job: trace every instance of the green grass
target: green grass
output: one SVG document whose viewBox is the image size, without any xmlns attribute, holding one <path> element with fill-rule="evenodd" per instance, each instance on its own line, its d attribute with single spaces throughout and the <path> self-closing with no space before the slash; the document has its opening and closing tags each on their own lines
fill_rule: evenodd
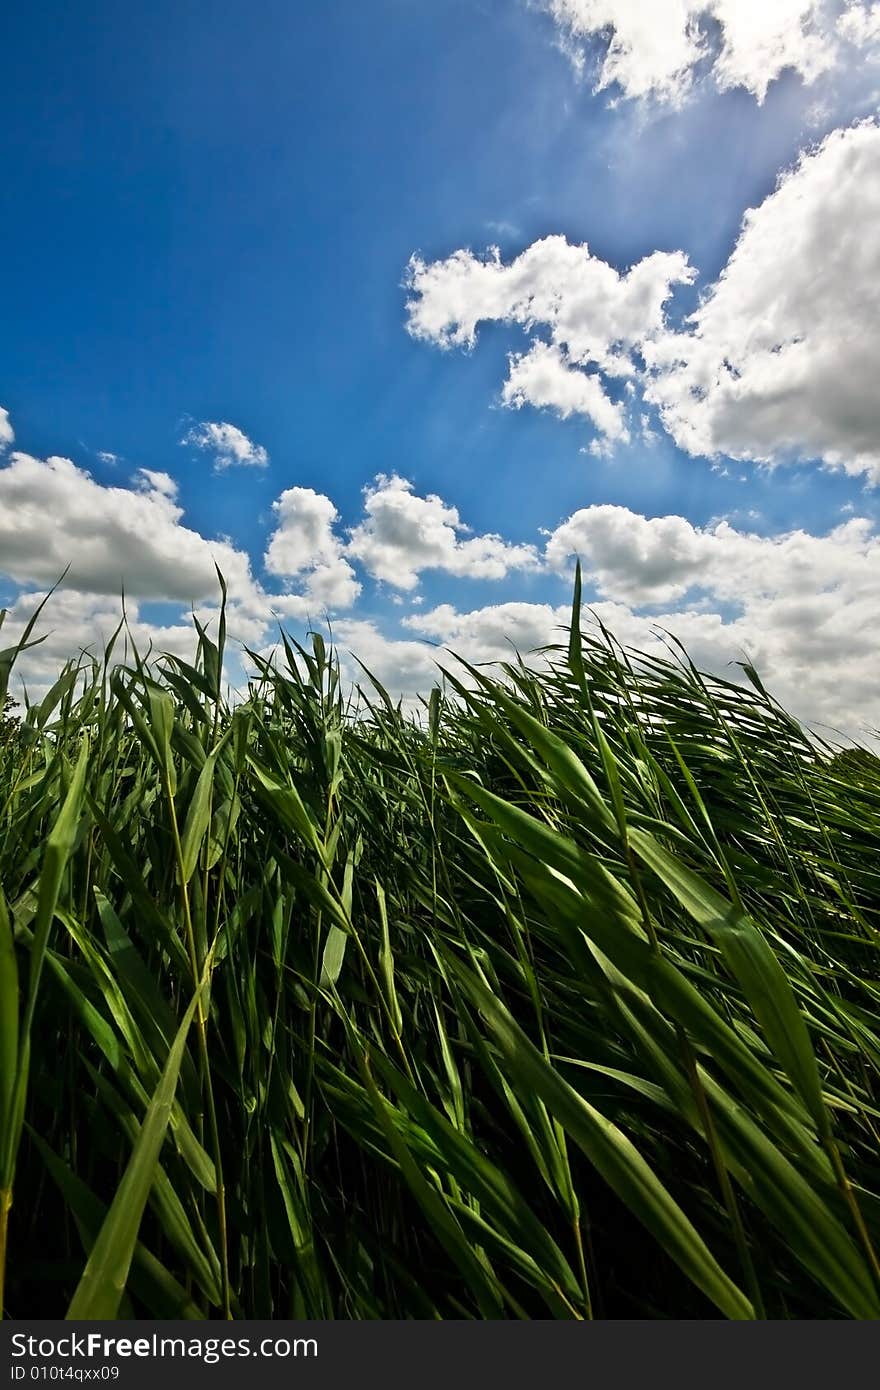
<svg viewBox="0 0 880 1390">
<path fill-rule="evenodd" d="M 285 641 L 277 668 L 262 664 L 244 702 L 222 697 L 222 644 L 201 631 L 195 667 L 176 660 L 79 663 L 21 720 L 0 723 L 0 1258 L 5 1316 L 349 1318 L 880 1317 L 880 971 L 880 762 L 868 751 L 840 754 L 809 736 L 760 687 L 704 677 L 674 648 L 665 661 L 625 653 L 581 617 L 577 592 L 571 634 L 549 633 L 545 668 L 511 663 L 501 677 L 459 667 L 414 720 L 368 681 L 355 712 L 320 636 L 307 651 Z M 16 654 L 0 652 L 0 705 Z"/>
</svg>

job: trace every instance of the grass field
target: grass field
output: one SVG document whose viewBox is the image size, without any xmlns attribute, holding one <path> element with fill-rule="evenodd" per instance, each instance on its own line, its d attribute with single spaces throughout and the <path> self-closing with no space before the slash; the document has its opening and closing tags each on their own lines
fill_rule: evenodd
<svg viewBox="0 0 880 1390">
<path fill-rule="evenodd" d="M 547 633 L 549 663 L 538 671 L 513 662 L 501 679 L 461 667 L 412 719 L 366 679 L 357 718 L 320 636 L 307 651 L 288 643 L 233 706 L 222 697 L 222 634 L 201 634 L 195 667 L 178 660 L 79 665 L 0 737 L 0 1251 L 5 1316 L 414 1318 L 880 1317 L 880 857 L 880 762 L 868 751 L 836 753 L 802 731 L 760 688 L 701 676 L 676 649 L 663 662 L 628 655 L 581 617 L 577 592 L 571 634 Z M 0 653 L 0 697 L 16 653 Z"/>
</svg>

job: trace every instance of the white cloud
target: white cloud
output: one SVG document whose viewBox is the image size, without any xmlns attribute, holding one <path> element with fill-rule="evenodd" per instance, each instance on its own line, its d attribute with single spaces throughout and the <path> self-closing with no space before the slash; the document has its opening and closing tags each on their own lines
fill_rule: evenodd
<svg viewBox="0 0 880 1390">
<path fill-rule="evenodd" d="M 369 691 L 369 682 L 360 663 L 382 684 L 395 699 L 403 698 L 406 703 L 415 704 L 419 695 L 427 693 L 438 680 L 436 653 L 431 646 L 423 642 L 389 637 L 373 621 L 348 618 L 334 623 L 333 634 L 340 653 L 344 674 L 352 683 L 359 684 Z"/>
<path fill-rule="evenodd" d="M 640 409 L 637 384 L 676 443 L 690 454 L 714 458 L 720 455 L 765 463 L 819 459 L 827 465 L 880 480 L 880 396 L 875 387 L 880 363 L 880 123 L 868 121 L 834 132 L 782 176 L 775 191 L 744 216 L 741 232 L 725 268 L 679 331 L 669 329 L 664 308 L 675 285 L 691 283 L 695 275 L 683 252 L 654 252 L 623 274 L 561 236 L 545 237 L 505 265 L 496 247 L 483 259 L 464 249 L 429 265 L 414 256 L 409 266 L 408 332 L 442 347 L 474 347 L 480 322 L 495 321 L 549 329 L 550 343 L 534 336 L 528 352 L 511 354 L 501 400 L 517 409 L 526 403 L 588 418 L 599 433 L 588 449 L 599 454 L 630 438 L 630 411 Z M 632 424 L 643 433 L 649 418 L 639 412 Z M 624 392 L 608 393 L 614 378 L 624 378 Z"/>
<path fill-rule="evenodd" d="M 366 490 L 363 520 L 345 536 L 332 501 L 308 488 L 288 488 L 275 503 L 276 524 L 266 551 L 266 571 L 290 583 L 290 591 L 272 593 L 254 578 L 247 555 L 225 540 L 210 540 L 185 525 L 174 479 L 162 471 L 142 470 L 129 486 L 104 487 L 66 458 L 39 460 L 15 451 L 0 468 L 0 550 L 4 575 L 28 589 L 12 603 L 3 642 L 13 642 L 45 588 L 72 561 L 64 586 L 54 595 L 38 630 L 51 636 L 23 658 L 19 672 L 36 688 L 49 683 L 64 660 L 85 647 L 99 654 L 120 616 L 119 592 L 124 584 L 130 626 L 139 647 L 191 656 L 194 638 L 186 603 L 217 630 L 217 562 L 229 582 L 228 626 L 231 640 L 264 651 L 277 624 L 334 614 L 334 633 L 343 648 L 351 648 L 393 692 L 411 700 L 431 686 L 438 659 L 448 666 L 454 651 L 477 663 L 496 662 L 559 640 L 569 607 L 509 601 L 463 612 L 448 604 L 408 614 L 401 625 L 406 637 L 386 635 L 376 624 L 346 613 L 359 595 L 354 560 L 399 591 L 412 591 L 426 568 L 462 576 L 500 579 L 514 569 L 547 569 L 570 577 L 572 556 L 578 553 L 597 595 L 596 609 L 622 642 L 654 649 L 657 624 L 679 635 L 698 664 L 721 672 L 747 652 L 773 691 L 798 715 L 857 733 L 876 718 L 875 614 L 880 610 L 880 537 L 871 521 L 852 515 L 823 537 L 796 531 L 766 538 L 724 520 L 699 528 L 680 516 L 648 518 L 620 507 L 596 506 L 578 510 L 547 537 L 543 557 L 532 545 L 513 545 L 498 535 L 470 535 L 456 508 L 434 495 L 419 497 L 405 479 L 381 476 Z M 145 604 L 152 599 L 169 604 L 159 621 Z M 357 680 L 358 666 L 346 658 L 346 670 Z"/>
<path fill-rule="evenodd" d="M 694 21 L 693 6 L 686 0 L 655 0 L 650 4 L 640 5 L 627 0 L 548 0 L 547 7 L 569 41 L 607 39 L 607 48 L 596 82 L 596 90 L 604 90 L 616 83 L 627 98 L 650 97 L 678 103 L 690 85 L 693 68 L 703 55 L 706 48 Z M 586 65 L 583 48 L 573 47 L 571 51 L 581 69 Z"/>
<path fill-rule="evenodd" d="M 806 85 L 848 58 L 847 46 L 869 44 L 880 27 L 877 4 L 850 3 L 842 17 L 840 0 L 649 0 L 544 0 L 580 70 L 587 70 L 584 42 L 601 44 L 602 55 L 596 79 L 596 90 L 617 87 L 625 98 L 654 100 L 679 105 L 704 70 L 719 89 L 744 88 L 762 102 L 770 84 L 786 70 L 795 71 Z"/>
<path fill-rule="evenodd" d="M 735 663 L 753 659 L 769 690 L 800 718 L 859 738 L 877 727 L 875 615 L 880 609 L 880 537 L 870 521 L 856 517 L 822 537 L 798 531 L 765 538 L 722 522 L 700 529 L 680 517 L 647 518 L 620 508 L 599 506 L 577 512 L 547 540 L 548 562 L 569 574 L 571 554 L 579 553 L 599 596 L 589 608 L 625 646 L 648 653 L 664 654 L 664 631 L 678 636 L 698 666 L 733 679 L 741 675 Z M 510 661 L 516 650 L 537 666 L 544 660 L 540 648 L 564 641 L 570 605 L 504 601 L 464 612 L 447 603 L 403 619 L 402 628 L 430 643 L 390 637 L 372 622 L 347 620 L 335 629 L 341 644 L 354 650 L 394 696 L 410 699 L 427 690 L 442 668 L 461 675 L 456 655 L 478 664 Z M 689 590 L 702 593 L 699 604 L 679 607 Z"/>
<path fill-rule="evenodd" d="M 761 205 L 746 214 L 739 240 L 721 276 L 682 333 L 659 336 L 644 348 L 658 375 L 646 394 L 659 405 L 664 426 L 682 448 L 695 455 L 717 455 L 769 462 L 791 457 L 823 459 L 828 465 L 880 480 L 880 394 L 876 389 L 880 355 L 880 125 L 868 122 L 830 134 L 816 151 L 804 155 Z"/>
<path fill-rule="evenodd" d="M 854 732 L 876 722 L 876 650 L 873 615 L 880 610 L 880 536 L 871 520 L 854 516 L 822 537 L 799 530 L 767 537 L 734 528 L 726 520 L 701 529 L 679 516 L 647 518 L 621 507 L 595 506 L 576 512 L 548 538 L 546 555 L 553 568 L 567 572 L 571 555 L 579 554 L 586 574 L 605 601 L 596 605 L 620 640 L 638 644 L 649 639 L 654 622 L 676 633 L 687 645 L 695 661 L 718 671 L 748 651 L 769 688 L 800 717 L 834 724 Z M 703 595 L 700 604 L 689 611 L 666 610 L 658 616 L 634 610 L 680 602 L 690 593 Z M 710 612 L 712 603 L 724 606 L 724 614 Z"/>
<path fill-rule="evenodd" d="M 679 597 L 695 584 L 704 567 L 707 548 L 712 540 L 681 517 L 670 516 L 648 519 L 619 506 L 597 505 L 576 512 L 552 532 L 547 542 L 546 553 L 549 564 L 557 570 L 568 572 L 570 556 L 579 556 L 587 572 L 601 591 L 631 602 L 664 602 Z"/>
<path fill-rule="evenodd" d="M 822 537 L 798 530 L 766 537 L 735 528 L 725 519 L 703 529 L 676 515 L 648 518 L 619 506 L 599 505 L 578 510 L 549 536 L 546 548 L 548 564 L 563 573 L 570 569 L 570 556 L 579 555 L 585 570 L 603 596 L 637 605 L 666 604 L 683 598 L 692 588 L 708 591 L 717 599 L 739 605 L 765 598 L 799 597 L 810 592 L 839 594 L 841 603 L 873 593 L 880 607 L 880 537 L 869 519 L 854 516 Z"/>
<path fill-rule="evenodd" d="M 369 691 L 369 683 L 359 662 L 377 679 L 394 699 L 403 699 L 404 705 L 414 709 L 447 670 L 466 684 L 469 679 L 457 658 L 462 657 L 478 666 L 489 666 L 514 659 L 517 651 L 535 660 L 535 649 L 549 642 L 557 642 L 571 612 L 567 604 L 556 608 L 546 604 L 507 602 L 461 613 L 450 605 L 442 605 L 421 615 L 412 615 L 402 620 L 401 626 L 415 634 L 412 638 L 389 636 L 374 621 L 347 619 L 334 623 L 334 637 L 340 649 L 344 675 Z"/>
<path fill-rule="evenodd" d="M 353 567 L 344 559 L 327 565 L 317 565 L 309 572 L 306 589 L 307 612 L 303 610 L 302 616 L 313 615 L 318 610 L 342 611 L 351 607 L 358 598 L 362 587 L 355 574 Z"/>
<path fill-rule="evenodd" d="M 214 455 L 214 466 L 216 470 L 223 470 L 231 466 L 267 467 L 269 459 L 266 449 L 250 440 L 238 427 L 226 422 L 211 422 L 205 421 L 195 425 L 185 434 L 179 443 L 208 451 Z"/>
<path fill-rule="evenodd" d="M 564 348 L 572 363 L 595 363 L 612 375 L 628 375 L 633 369 L 630 352 L 663 328 L 663 307 L 676 283 L 689 283 L 694 275 L 683 252 L 655 252 L 622 274 L 592 253 L 586 244 L 570 244 L 565 237 L 553 234 L 535 242 L 507 264 L 495 246 L 482 258 L 467 250 L 458 250 L 446 259 L 426 264 L 418 255 L 411 258 L 405 283 L 412 293 L 407 305 L 409 331 L 413 336 L 445 347 L 473 347 L 479 322 L 497 321 L 519 324 L 528 331 L 540 324 L 550 327 L 553 343 Z"/>
<path fill-rule="evenodd" d="M 43 461 L 15 451 L 0 472 L 0 572 L 19 585 L 56 582 L 67 567 L 63 588 L 87 595 L 96 612 L 107 608 L 97 598 L 109 594 L 115 603 L 123 588 L 128 599 L 203 604 L 209 614 L 220 592 L 215 565 L 223 572 L 230 596 L 230 631 L 237 624 L 243 640 L 256 643 L 273 616 L 303 618 L 314 613 L 351 607 L 360 589 L 351 565 L 341 556 L 341 544 L 331 531 L 336 512 L 329 500 L 307 489 L 288 489 L 274 505 L 280 521 L 270 540 L 266 561 L 269 573 L 303 581 L 299 592 L 269 593 L 253 576 L 248 555 L 227 540 L 211 539 L 184 525 L 175 480 L 162 471 L 139 470 L 130 486 L 104 486 L 68 459 L 54 457 Z"/>
<path fill-rule="evenodd" d="M 270 538 L 265 557 L 266 571 L 286 578 L 306 574 L 306 588 L 300 599 L 296 616 L 304 617 L 326 609 L 343 610 L 352 606 L 362 589 L 353 568 L 343 556 L 343 546 L 334 528 L 338 518 L 337 510 L 329 498 L 309 488 L 295 487 L 284 491 L 273 504 L 279 523 Z"/>
<path fill-rule="evenodd" d="M 511 545 L 495 534 L 469 536 L 457 510 L 432 493 L 423 498 L 414 493 L 411 482 L 396 475 L 378 475 L 375 484 L 365 490 L 365 519 L 351 531 L 346 553 L 361 562 L 372 576 L 404 591 L 416 588 L 421 570 L 436 569 L 458 576 L 483 579 L 500 579 L 513 569 L 535 569 L 539 562 L 533 545 Z"/>
<path fill-rule="evenodd" d="M 417 496 L 411 482 L 396 475 L 380 475 L 364 491 L 364 516 L 343 541 L 337 529 L 338 513 L 330 498 L 303 487 L 288 488 L 273 505 L 279 521 L 266 550 L 266 569 L 278 576 L 308 575 L 308 595 L 335 596 L 335 606 L 341 609 L 343 593 L 352 604 L 360 591 L 350 560 L 358 560 L 371 576 L 404 591 L 417 588 L 421 571 L 432 568 L 459 576 L 498 580 L 514 569 L 538 568 L 537 550 L 531 545 L 511 545 L 496 535 L 470 536 L 456 509 L 435 495 Z"/>
<path fill-rule="evenodd" d="M 541 325 L 550 331 L 550 344 L 535 337 L 527 354 L 511 356 L 509 377 L 501 395 L 506 405 L 550 406 L 564 417 L 574 412 L 587 416 L 608 439 L 623 439 L 627 433 L 622 410 L 604 391 L 602 377 L 579 369 L 594 368 L 606 378 L 629 377 L 638 369 L 635 355 L 665 330 L 664 307 L 676 284 L 689 284 L 695 275 L 683 252 L 655 252 L 622 273 L 591 253 L 587 244 L 571 245 L 564 236 L 549 236 L 535 242 L 508 264 L 494 247 L 483 258 L 461 249 L 444 260 L 427 263 L 417 256 L 410 258 L 406 281 L 409 291 L 407 329 L 413 337 L 443 347 L 474 347 L 479 323 L 493 321 L 520 325 L 527 333 Z"/>
<path fill-rule="evenodd" d="M 248 556 L 226 541 L 212 541 L 181 524 L 182 510 L 176 501 L 176 485 L 166 473 L 142 471 L 134 487 L 103 487 L 70 460 L 54 456 L 44 461 L 16 451 L 0 470 L 0 558 L 1 571 L 20 584 L 54 582 L 69 564 L 67 587 L 118 595 L 123 585 L 134 597 L 193 601 L 216 594 L 215 562 L 222 569 L 233 592 L 248 592 L 252 586 Z"/>
<path fill-rule="evenodd" d="M 121 599 L 114 595 L 80 591 L 61 587 L 51 594 L 32 635 L 42 640 L 21 653 L 13 669 L 12 693 L 19 695 L 24 684 L 32 699 L 38 699 L 55 680 L 67 662 L 85 657 L 100 661 L 109 640 L 119 626 L 124 614 Z M 132 664 L 134 647 L 143 660 L 173 655 L 192 663 L 196 656 L 198 637 L 192 614 L 216 638 L 220 610 L 216 603 L 206 604 L 189 611 L 170 604 L 168 617 L 150 618 L 143 603 L 127 595 L 124 610 L 125 624 L 119 632 L 110 662 Z M 234 689 L 242 689 L 247 679 L 247 660 L 239 644 L 258 650 L 271 643 L 278 623 L 288 618 L 283 597 L 278 600 L 257 590 L 244 599 L 232 598 L 226 610 L 228 639 L 224 667 L 224 681 Z M 10 606 L 1 630 L 4 646 L 14 646 L 46 591 L 22 591 Z"/>
<path fill-rule="evenodd" d="M 849 41 L 859 46 L 865 46 L 880 42 L 880 3 L 876 0 L 874 4 L 860 3 L 856 2 L 850 4 L 839 20 L 838 31 Z"/>
<path fill-rule="evenodd" d="M 423 568 L 483 578 L 499 578 L 516 568 L 539 568 L 536 547 L 511 545 L 494 535 L 470 536 L 455 510 L 435 496 L 417 497 L 404 479 L 380 477 L 366 492 L 364 519 L 347 540 L 339 534 L 337 512 L 330 499 L 307 488 L 288 488 L 274 503 L 276 526 L 269 538 L 265 558 L 266 572 L 287 583 L 282 592 L 271 592 L 252 575 L 249 557 L 227 540 L 212 540 L 185 525 L 174 479 L 163 471 L 138 470 L 128 486 L 104 486 L 68 459 L 54 457 L 44 461 L 15 451 L 0 471 L 0 573 L 24 589 L 11 608 L 3 641 L 21 627 L 44 591 L 38 586 L 57 581 L 67 568 L 61 589 L 53 598 L 39 629 L 56 635 L 19 662 L 20 675 L 39 684 L 59 662 L 85 647 L 98 653 L 117 622 L 124 589 L 129 620 L 140 645 L 192 653 L 191 616 L 174 605 L 193 604 L 200 622 L 217 624 L 219 588 L 215 564 L 228 583 L 227 623 L 230 640 L 263 649 L 276 624 L 342 614 L 354 605 L 362 588 L 350 559 L 358 558 L 370 573 L 404 590 L 414 587 Z M 144 601 L 161 601 L 173 607 L 169 622 L 156 624 L 140 616 Z"/>
<path fill-rule="evenodd" d="M 24 653 L 14 667 L 16 677 L 23 679 L 33 696 L 52 684 L 67 661 L 86 651 L 99 660 L 109 640 L 120 624 L 122 609 L 120 597 L 109 594 L 86 593 L 62 588 L 51 595 L 34 634 L 43 639 Z M 140 606 L 136 600 L 125 600 L 128 632 L 142 658 L 152 647 L 153 655 L 169 652 L 191 661 L 197 645 L 197 635 L 188 613 L 169 623 L 150 623 L 141 617 Z M 38 603 L 46 596 L 44 590 L 21 593 L 9 608 L 2 629 L 4 646 L 15 646 Z M 131 641 L 123 630 L 112 655 L 119 661 L 132 657 Z"/>
<path fill-rule="evenodd" d="M 329 498 L 309 488 L 294 487 L 284 491 L 272 505 L 278 519 L 278 524 L 269 541 L 265 560 L 267 571 L 277 575 L 295 575 L 319 563 L 330 564 L 341 554 L 341 542 L 333 530 L 339 514 Z"/>
<path fill-rule="evenodd" d="M 587 417 L 608 440 L 628 440 L 629 433 L 621 406 L 611 401 L 603 389 L 599 376 L 568 366 L 563 353 L 559 347 L 536 340 L 525 354 L 511 354 L 508 377 L 502 390 L 503 403 L 518 409 L 527 404 L 537 408 L 552 408 L 563 420 L 575 413 Z"/>
<path fill-rule="evenodd" d="M 555 607 L 545 604 L 522 602 L 506 602 L 465 612 L 457 611 L 452 605 L 444 604 L 422 614 L 407 616 L 402 625 L 442 644 L 446 651 L 462 656 L 473 663 L 510 661 L 517 651 L 526 656 L 542 647 L 559 641 L 561 628 L 567 623 L 570 615 L 570 606 Z"/>
<path fill-rule="evenodd" d="M 598 600 L 583 614 L 586 628 L 593 613 L 626 648 L 651 654 L 662 654 L 667 631 L 679 639 L 699 668 L 735 679 L 741 674 L 734 663 L 752 659 L 768 689 L 795 715 L 815 725 L 831 727 L 857 739 L 877 729 L 876 644 L 873 637 L 874 616 L 880 603 L 880 581 L 876 569 L 869 583 L 843 579 L 827 588 L 753 596 L 736 615 L 706 607 L 645 612 L 622 601 Z M 527 604 L 500 604 L 462 613 L 447 605 L 405 621 L 408 627 L 425 633 L 441 644 L 434 656 L 441 666 L 455 672 L 452 653 L 476 662 L 510 660 L 514 647 L 534 664 L 544 659 L 537 650 L 546 644 L 563 642 L 570 607 Z M 393 689 L 394 649 L 385 663 L 386 683 Z M 379 660 L 378 635 L 374 639 L 374 660 Z"/>
<path fill-rule="evenodd" d="M 14 442 L 15 435 L 11 423 L 8 410 L 0 406 L 0 451 L 4 450 Z"/>
<path fill-rule="evenodd" d="M 857 738 L 877 729 L 876 648 L 870 636 L 871 613 L 877 610 L 878 590 L 849 604 L 844 585 L 832 591 L 806 590 L 802 594 L 751 599 L 737 617 L 709 610 L 667 611 L 649 616 L 623 604 L 610 602 L 594 604 L 596 613 L 622 643 L 641 650 L 656 650 L 660 628 L 675 634 L 699 668 L 734 678 L 739 674 L 731 664 L 747 658 L 754 663 L 767 688 L 792 713 L 813 725 L 826 725 Z"/>
<path fill-rule="evenodd" d="M 143 468 L 138 470 L 137 475 L 138 490 L 149 495 L 151 492 L 167 498 L 173 501 L 176 497 L 178 489 L 176 481 L 166 472 Z"/>
<path fill-rule="evenodd" d="M 43 461 L 15 451 L 0 471 L 0 573 L 24 589 L 11 606 L 3 632 L 4 645 L 10 645 L 44 592 L 31 586 L 56 582 L 67 568 L 61 588 L 53 595 L 36 631 L 53 635 L 20 659 L 17 671 L 30 683 L 45 683 L 66 659 L 84 647 L 99 654 L 120 617 L 120 596 L 124 588 L 129 623 L 139 647 L 192 655 L 194 636 L 190 614 L 176 605 L 193 604 L 201 622 L 217 625 L 219 586 L 215 565 L 221 569 L 228 586 L 227 626 L 231 642 L 261 648 L 277 623 L 350 607 L 360 589 L 351 566 L 315 541 L 311 555 L 304 549 L 286 571 L 280 561 L 274 571 L 302 579 L 296 592 L 269 593 L 253 576 L 248 555 L 226 540 L 213 540 L 184 525 L 175 481 L 165 472 L 139 470 L 130 487 L 101 485 L 70 460 L 56 457 Z M 154 623 L 141 615 L 145 600 L 170 604 L 173 613 L 167 622 Z M 281 513 L 290 495 L 284 494 L 278 505 Z"/>
</svg>

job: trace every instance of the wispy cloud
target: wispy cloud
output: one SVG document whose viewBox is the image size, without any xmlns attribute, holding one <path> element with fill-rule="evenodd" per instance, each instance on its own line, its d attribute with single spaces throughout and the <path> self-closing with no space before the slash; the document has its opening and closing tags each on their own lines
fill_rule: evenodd
<svg viewBox="0 0 880 1390">
<path fill-rule="evenodd" d="M 617 89 L 622 97 L 680 105 L 702 74 L 720 90 L 743 88 L 762 103 L 770 84 L 787 70 L 796 72 L 806 85 L 848 60 L 856 49 L 861 55 L 880 41 L 880 4 L 850 0 L 842 13 L 840 0 L 698 0 L 656 0 L 638 5 L 629 0 L 542 0 L 559 29 L 563 47 L 581 74 L 592 68 L 596 75 L 596 90 Z M 587 60 L 595 46 L 599 55 L 595 65 Z"/>
<path fill-rule="evenodd" d="M 504 240 L 518 239 L 521 235 L 521 231 L 520 227 L 510 221 L 504 219 L 498 220 L 489 219 L 484 224 L 487 231 L 492 235 Z"/>
<path fill-rule="evenodd" d="M 194 447 L 212 453 L 216 470 L 221 471 L 233 466 L 242 466 L 264 468 L 269 464 L 269 457 L 265 448 L 251 440 L 240 428 L 227 422 L 215 422 L 203 421 L 192 426 L 180 440 L 181 445 Z"/>
</svg>

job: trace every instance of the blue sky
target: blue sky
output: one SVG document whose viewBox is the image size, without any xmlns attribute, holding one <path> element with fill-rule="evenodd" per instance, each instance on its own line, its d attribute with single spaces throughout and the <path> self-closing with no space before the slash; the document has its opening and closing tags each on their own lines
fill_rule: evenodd
<svg viewBox="0 0 880 1390">
<path fill-rule="evenodd" d="M 168 3 L 67 3 L 15 8 L 6 19 L 2 160 L 0 396 L 13 430 L 0 481 L 19 451 L 37 460 L 62 455 L 103 489 L 143 489 L 143 469 L 172 478 L 179 525 L 249 556 L 253 580 L 267 592 L 291 591 L 308 571 L 300 546 L 293 572 L 267 574 L 263 558 L 280 516 L 272 504 L 289 488 L 331 498 L 339 546 L 364 517 L 362 490 L 379 474 L 403 476 L 419 498 L 436 493 L 476 535 L 499 534 L 508 546 L 536 546 L 581 509 L 617 507 L 592 519 L 636 533 L 639 518 L 682 517 L 700 538 L 723 517 L 740 537 L 824 536 L 852 516 L 877 521 L 876 469 L 846 425 L 833 435 L 839 402 L 800 441 L 770 425 L 759 443 L 712 416 L 710 443 L 688 453 L 685 424 L 663 425 L 664 397 L 637 406 L 625 437 L 604 441 L 587 414 L 501 403 L 509 352 L 523 353 L 548 327 L 484 320 L 469 351 L 407 332 L 406 266 L 415 253 L 428 266 L 496 243 L 505 264 L 553 234 L 621 274 L 655 252 L 685 253 L 695 278 L 670 290 L 658 336 L 690 332 L 684 321 L 725 271 L 748 208 L 760 209 L 801 155 L 877 114 L 876 4 L 800 5 L 825 56 L 816 75 L 805 58 L 782 70 L 761 99 L 753 75 L 725 89 L 725 0 L 703 6 L 704 53 L 675 79 L 680 90 L 634 94 L 641 36 L 631 34 L 624 79 L 596 92 L 609 37 L 592 31 L 592 17 L 614 16 L 615 1 L 327 0 L 319 6 Z M 415 589 L 396 588 L 365 547 L 348 557 L 361 592 L 340 611 L 341 631 L 385 653 L 389 671 L 402 654 L 386 646 L 431 635 L 398 625 L 415 608 L 473 613 L 511 603 L 561 606 L 569 590 L 570 565 L 514 564 L 499 579 L 482 579 L 465 560 L 420 569 Z M 696 576 L 682 595 L 665 575 L 654 592 L 611 580 L 593 529 L 597 601 L 626 605 L 629 616 L 696 608 L 736 620 L 736 585 Z M 8 534 L 0 539 L 0 591 L 15 613 L 48 582 L 44 559 L 30 557 L 12 508 L 36 505 L 24 485 L 6 498 Z M 212 467 L 212 450 L 179 443 L 203 422 L 229 422 L 267 453 L 268 466 Z M 53 556 L 81 543 L 89 512 L 69 524 L 67 484 L 42 479 L 35 497 L 58 518 Z M 105 606 L 110 584 L 72 569 L 80 619 Z M 140 617 L 161 627 L 182 595 L 146 584 Z M 766 651 L 781 688 L 800 686 L 774 637 Z M 864 722 L 862 665 L 841 721 Z M 822 582 L 821 592 L 849 581 L 849 548 Z M 634 349 L 635 396 L 648 389 L 641 338 Z M 566 368 L 593 377 L 601 368 L 566 349 Z M 824 686 L 804 715 L 835 716 Z M 609 400 L 623 400 L 624 376 L 604 377 Z M 867 145 L 858 188 L 878 170 Z M 754 326 L 731 329 L 747 357 Z M 126 569 L 125 527 L 111 571 Z"/>
</svg>

